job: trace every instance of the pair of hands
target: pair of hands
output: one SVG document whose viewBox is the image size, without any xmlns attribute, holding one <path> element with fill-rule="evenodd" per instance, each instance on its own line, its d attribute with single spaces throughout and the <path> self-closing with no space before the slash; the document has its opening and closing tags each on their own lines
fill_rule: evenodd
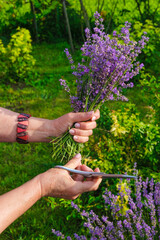
<svg viewBox="0 0 160 240">
<path fill-rule="evenodd" d="M 74 199 L 78 197 L 81 193 L 91 191 L 97 190 L 101 180 L 100 178 L 89 178 L 84 181 L 84 177 L 81 175 L 73 174 L 72 176 L 65 170 L 54 168 L 44 173 L 39 175 L 39 179 L 41 190 L 41 196 L 48 196 L 61 198 L 68 199 Z M 74 113 L 69 113 L 64 115 L 59 118 L 52 121 L 52 129 L 56 129 L 53 136 L 59 136 L 63 134 L 70 128 L 70 134 L 73 135 L 73 138 L 76 142 L 83 143 L 88 141 L 93 132 L 93 129 L 96 128 L 96 121 L 100 116 L 99 110 L 95 111 Z M 82 155 L 78 154 L 64 166 L 66 166 L 70 168 L 85 171 L 93 171 L 93 170 L 85 165 L 81 165 L 81 156 Z M 99 168 L 96 168 L 94 171 L 99 173 Z"/>
<path fill-rule="evenodd" d="M 82 175 L 71 175 L 65 170 L 56 168 L 52 168 L 18 187 L 0 196 L 0 233 L 14 221 L 25 212 L 43 196 L 49 196 L 67 199 L 74 199 L 84 192 L 96 190 L 101 182 L 101 178 L 89 178 L 85 181 Z M 99 111 L 87 113 L 69 113 L 57 119 L 53 120 L 44 119 L 31 117 L 29 120 L 29 124 L 27 130 L 30 142 L 45 142 L 49 141 L 49 136 L 60 136 L 71 127 L 70 134 L 72 134 L 75 141 L 83 143 L 88 141 L 90 135 L 92 135 L 92 131 L 96 126 L 96 121 L 99 117 Z M 17 117 L 19 114 L 3 108 L 0 108 L 0 142 L 16 142 Z M 81 164 L 81 155 L 78 154 L 66 164 L 67 167 L 84 171 L 91 171 L 93 170 Z M 97 167 L 94 171 L 100 171 Z"/>
</svg>

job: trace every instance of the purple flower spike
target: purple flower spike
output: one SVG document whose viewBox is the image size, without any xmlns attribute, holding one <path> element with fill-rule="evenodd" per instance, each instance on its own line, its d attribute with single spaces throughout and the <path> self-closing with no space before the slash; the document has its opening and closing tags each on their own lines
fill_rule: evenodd
<svg viewBox="0 0 160 240">
<path fill-rule="evenodd" d="M 148 40 L 145 34 L 138 42 L 132 41 L 130 39 L 130 31 L 131 25 L 129 22 L 125 22 L 125 26 L 121 30 L 119 34 L 115 31 L 113 31 L 113 36 L 112 38 L 104 32 L 103 20 L 100 15 L 97 11 L 94 15 L 95 19 L 95 26 L 93 35 L 87 27 L 85 31 L 86 39 L 81 49 L 83 58 L 81 62 L 77 66 L 73 65 L 73 60 L 67 48 L 65 52 L 71 64 L 71 68 L 74 69 L 73 75 L 76 77 L 77 91 L 75 96 L 71 96 L 71 104 L 75 112 L 80 112 L 88 110 L 93 110 L 100 107 L 105 101 L 111 100 L 115 100 L 128 101 L 126 97 L 122 95 L 123 88 L 133 87 L 134 83 L 129 81 L 136 76 L 143 67 L 143 63 L 136 62 L 136 59 L 146 44 Z"/>
<path fill-rule="evenodd" d="M 121 190 L 124 183 L 121 180 L 117 188 L 118 194 L 114 195 L 107 188 L 103 196 L 105 203 L 105 211 L 106 215 L 102 216 L 95 214 L 93 210 L 87 213 L 84 209 L 82 212 L 78 206 L 72 202 L 71 204 L 86 220 L 83 226 L 88 229 L 89 233 L 87 231 L 85 235 L 80 235 L 80 236 L 76 233 L 74 233 L 74 239 L 83 240 L 89 239 L 98 240 L 107 240 L 111 239 L 116 240 L 123 240 L 127 239 L 131 240 L 144 239 L 151 240 L 155 239 L 159 240 L 160 230 L 160 182 L 155 183 L 153 179 L 144 181 L 143 182 L 140 176 L 135 183 L 133 188 L 133 183 L 130 181 L 125 182 L 125 190 L 123 193 Z M 64 235 L 58 231 L 52 230 L 52 231 L 56 236 L 60 236 L 63 240 Z M 127 211 L 120 215 L 123 205 L 127 207 Z M 136 171 L 136 165 L 133 170 Z M 65 239 L 71 239 L 69 236 Z M 118 200 L 121 198 L 121 201 Z"/>
<path fill-rule="evenodd" d="M 70 92 L 70 90 L 65 80 L 61 79 L 59 80 L 62 87 L 63 85 L 65 89 L 65 91 Z"/>
</svg>

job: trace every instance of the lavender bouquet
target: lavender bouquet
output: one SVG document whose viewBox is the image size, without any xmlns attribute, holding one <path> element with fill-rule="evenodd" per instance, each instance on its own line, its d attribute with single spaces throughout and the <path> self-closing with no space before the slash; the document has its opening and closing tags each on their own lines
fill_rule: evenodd
<svg viewBox="0 0 160 240">
<path fill-rule="evenodd" d="M 70 89 L 65 80 L 60 79 L 61 84 L 70 95 L 71 102 L 71 106 L 74 112 L 94 111 L 100 108 L 105 101 L 112 100 L 118 100 L 127 101 L 127 98 L 122 93 L 123 88 L 133 87 L 133 84 L 130 80 L 139 73 L 140 69 L 143 67 L 143 63 L 136 61 L 136 59 L 148 41 L 148 37 L 144 34 L 138 42 L 131 40 L 129 30 L 132 24 L 126 22 L 119 35 L 115 30 L 111 36 L 105 33 L 104 29 L 103 20 L 98 12 L 94 13 L 95 21 L 95 27 L 92 35 L 87 27 L 85 31 L 86 37 L 86 41 L 81 49 L 82 53 L 82 62 L 75 66 L 71 55 L 66 48 L 65 52 L 73 70 L 73 74 L 76 78 L 76 94 L 72 96 Z M 68 131 L 62 136 L 53 140 L 53 157 L 57 157 L 58 154 L 61 160 L 68 160 L 82 150 L 83 144 L 75 143 Z"/>
<path fill-rule="evenodd" d="M 87 212 L 85 210 L 81 211 L 77 205 L 72 202 L 72 207 L 76 209 L 86 221 L 83 226 L 87 229 L 85 236 L 83 235 L 79 236 L 78 234 L 74 233 L 74 239 L 67 235 L 66 237 L 59 231 L 52 229 L 52 233 L 62 239 L 73 240 L 71 239 L 86 240 L 127 240 L 142 240 L 140 239 L 149 240 L 160 240 L 160 182 L 155 183 L 153 179 L 149 180 L 148 178 L 143 182 L 140 176 L 136 181 L 134 185 L 134 190 L 131 184 L 129 179 L 127 182 L 120 182 L 118 185 L 118 194 L 114 195 L 107 188 L 103 196 L 105 203 L 105 216 L 100 216 L 96 215 L 93 211 Z"/>
</svg>

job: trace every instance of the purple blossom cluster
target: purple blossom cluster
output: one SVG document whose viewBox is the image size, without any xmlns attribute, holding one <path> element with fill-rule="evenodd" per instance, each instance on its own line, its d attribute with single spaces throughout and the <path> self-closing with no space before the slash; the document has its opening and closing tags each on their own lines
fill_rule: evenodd
<svg viewBox="0 0 160 240">
<path fill-rule="evenodd" d="M 62 86 L 65 88 L 65 91 L 70 92 L 70 90 L 65 80 L 61 79 L 59 80 L 61 85 Z"/>
<path fill-rule="evenodd" d="M 76 77 L 76 81 L 77 87 L 76 96 L 70 96 L 71 100 L 71 104 L 75 112 L 81 111 L 79 112 L 94 110 L 102 105 L 105 101 L 110 100 L 120 100 L 125 101 L 128 99 L 122 95 L 122 89 L 124 88 L 133 87 L 133 83 L 129 81 L 139 73 L 140 69 L 143 67 L 143 63 L 136 61 L 136 59 L 148 41 L 148 37 L 145 36 L 146 32 L 138 42 L 131 40 L 129 30 L 132 24 L 126 22 L 120 33 L 114 31 L 111 37 L 105 33 L 104 29 L 103 20 L 98 12 L 94 13 L 95 21 L 95 27 L 92 34 L 88 28 L 85 31 L 86 37 L 86 41 L 81 49 L 83 58 L 80 64 L 79 62 L 76 68 L 75 66 L 72 57 L 67 49 L 64 50 L 71 64 L 71 68 L 74 69 L 73 75 Z M 66 90 L 68 91 L 67 85 L 63 82 Z"/>
<path fill-rule="evenodd" d="M 136 181 L 133 188 L 133 182 L 131 187 L 130 179 L 127 182 L 125 190 L 125 194 L 119 191 L 117 195 L 112 194 L 107 188 L 103 196 L 105 202 L 106 216 L 99 216 L 95 214 L 91 209 L 90 213 L 83 210 L 81 213 L 79 208 L 76 204 L 72 203 L 72 207 L 74 207 L 82 216 L 86 218 L 86 222 L 84 223 L 84 227 L 90 231 L 86 231 L 86 236 L 80 236 L 75 233 L 74 238 L 66 237 L 58 231 L 52 230 L 52 232 L 57 236 L 59 236 L 63 239 L 76 239 L 83 240 L 81 239 L 100 240 L 137 240 L 141 239 L 152 240 L 160 240 L 160 182 L 154 183 L 153 179 L 149 180 L 148 178 L 143 182 L 140 176 Z M 125 212 L 126 213 L 122 213 L 123 203 L 127 195 L 127 208 Z M 118 204 L 117 199 L 121 198 L 121 203 Z"/>
</svg>

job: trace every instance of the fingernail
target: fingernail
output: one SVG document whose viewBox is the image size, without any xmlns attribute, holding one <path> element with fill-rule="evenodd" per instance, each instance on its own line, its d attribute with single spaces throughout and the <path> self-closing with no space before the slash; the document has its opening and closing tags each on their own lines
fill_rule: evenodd
<svg viewBox="0 0 160 240">
<path fill-rule="evenodd" d="M 80 158 L 81 156 L 81 154 L 79 153 L 75 155 L 75 158 Z"/>
<path fill-rule="evenodd" d="M 76 128 L 80 128 L 80 124 L 78 123 L 76 123 L 75 126 Z"/>
<path fill-rule="evenodd" d="M 96 118 L 94 115 L 91 120 L 93 121 L 97 119 Z"/>
<path fill-rule="evenodd" d="M 72 129 L 70 129 L 69 132 L 70 134 L 74 134 L 75 131 Z"/>
<path fill-rule="evenodd" d="M 89 116 L 93 114 L 94 112 L 95 111 L 91 111 L 87 113 Z"/>
<path fill-rule="evenodd" d="M 76 140 L 79 138 L 76 136 L 74 136 L 73 139 Z"/>
</svg>

